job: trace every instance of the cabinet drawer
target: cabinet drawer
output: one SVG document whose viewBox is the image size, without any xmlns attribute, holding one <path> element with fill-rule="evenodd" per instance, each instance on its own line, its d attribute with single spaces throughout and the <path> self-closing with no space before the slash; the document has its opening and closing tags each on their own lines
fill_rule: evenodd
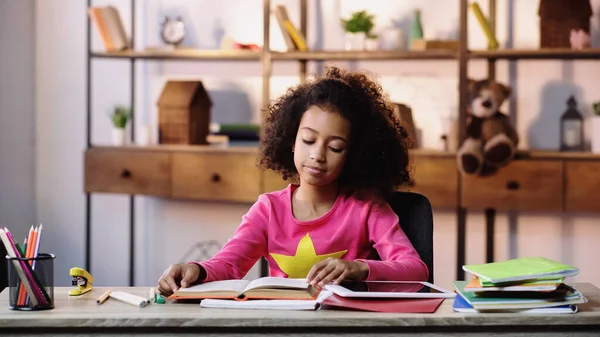
<svg viewBox="0 0 600 337">
<path fill-rule="evenodd" d="M 169 153 L 113 148 L 93 148 L 85 152 L 85 192 L 94 192 L 137 194 L 169 197 L 171 192 L 170 163 L 170 157 Z"/>
<path fill-rule="evenodd" d="M 494 208 L 498 210 L 550 211 L 561 211 L 563 203 L 562 161 L 544 160 L 517 160 L 512 162 L 508 166 L 501 168 L 494 176 L 484 177 L 463 176 L 462 181 L 462 202 L 465 208 Z"/>
<path fill-rule="evenodd" d="M 415 184 L 407 189 L 425 195 L 430 201 L 433 207 L 446 208 L 453 208 L 457 206 L 458 202 L 457 188 L 458 182 L 458 173 L 456 159 L 452 157 L 414 156 L 414 162 L 412 169 L 412 176 Z"/>
<path fill-rule="evenodd" d="M 172 168 L 173 180 L 173 197 L 177 198 L 245 202 L 255 202 L 260 192 L 260 172 L 256 165 L 256 155 L 252 153 L 241 153 L 205 152 L 200 153 L 173 153 L 173 164 Z"/>
<path fill-rule="evenodd" d="M 263 180 L 262 193 L 271 192 L 281 190 L 285 188 L 290 184 L 290 180 L 286 181 L 282 180 L 281 174 L 271 170 L 262 171 L 263 176 Z"/>
<path fill-rule="evenodd" d="M 568 161 L 565 163 L 566 175 L 566 198 L 565 203 L 566 207 L 566 211 L 600 211 L 600 194 L 597 192 L 600 191 L 600 163 L 596 162 L 576 161 Z"/>
</svg>

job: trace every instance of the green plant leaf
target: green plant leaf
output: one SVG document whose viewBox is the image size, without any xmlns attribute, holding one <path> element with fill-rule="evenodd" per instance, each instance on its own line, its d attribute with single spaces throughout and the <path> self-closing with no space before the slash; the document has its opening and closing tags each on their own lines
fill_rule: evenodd
<svg viewBox="0 0 600 337">
<path fill-rule="evenodd" d="M 116 106 L 114 109 L 112 116 L 111 114 L 111 119 L 114 127 L 119 128 L 125 128 L 129 119 L 130 119 L 131 114 L 130 109 L 124 106 Z"/>
<path fill-rule="evenodd" d="M 371 30 L 374 28 L 374 15 L 368 14 L 366 10 L 362 10 L 353 13 L 349 19 L 342 19 L 341 22 L 345 31 L 350 33 L 354 33 L 363 32 L 367 35 L 370 35 Z"/>
</svg>

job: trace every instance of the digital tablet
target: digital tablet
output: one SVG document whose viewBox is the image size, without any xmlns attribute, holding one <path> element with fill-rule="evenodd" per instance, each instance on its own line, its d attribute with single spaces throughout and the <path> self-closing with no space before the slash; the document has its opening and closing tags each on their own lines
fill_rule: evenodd
<svg viewBox="0 0 600 337">
<path fill-rule="evenodd" d="M 330 284 L 325 286 L 326 289 L 341 297 L 368 298 L 453 298 L 457 295 L 452 291 L 439 287 L 428 282 L 408 281 L 345 281 L 338 285 Z"/>
</svg>

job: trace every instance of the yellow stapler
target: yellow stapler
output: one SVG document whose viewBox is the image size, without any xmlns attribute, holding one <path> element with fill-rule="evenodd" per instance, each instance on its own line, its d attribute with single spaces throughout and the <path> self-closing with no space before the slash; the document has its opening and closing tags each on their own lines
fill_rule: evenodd
<svg viewBox="0 0 600 337">
<path fill-rule="evenodd" d="M 70 276 L 73 277 L 72 284 L 73 286 L 77 286 L 77 289 L 73 289 L 69 291 L 69 296 L 79 296 L 86 293 L 92 289 L 92 285 L 94 280 L 91 274 L 82 268 L 75 267 L 70 269 Z"/>
</svg>

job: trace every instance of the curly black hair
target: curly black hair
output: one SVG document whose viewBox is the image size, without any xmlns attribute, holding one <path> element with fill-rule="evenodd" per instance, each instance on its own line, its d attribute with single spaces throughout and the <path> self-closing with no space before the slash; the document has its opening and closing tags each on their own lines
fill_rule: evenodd
<svg viewBox="0 0 600 337">
<path fill-rule="evenodd" d="M 298 173 L 295 166 L 292 149 L 295 141 L 302 116 L 312 106 L 317 106 L 327 111 L 340 113 L 351 125 L 347 158 L 340 176 L 340 187 L 349 192 L 375 192 L 384 198 L 405 183 L 410 182 L 409 163 L 409 141 L 406 130 L 395 115 L 393 107 L 384 93 L 379 83 L 369 78 L 365 73 L 348 71 L 335 67 L 329 67 L 323 76 L 291 88 L 271 104 L 265 118 L 264 135 L 261 142 L 261 154 L 258 160 L 261 166 L 281 173 L 284 180 L 297 178 Z"/>
</svg>

